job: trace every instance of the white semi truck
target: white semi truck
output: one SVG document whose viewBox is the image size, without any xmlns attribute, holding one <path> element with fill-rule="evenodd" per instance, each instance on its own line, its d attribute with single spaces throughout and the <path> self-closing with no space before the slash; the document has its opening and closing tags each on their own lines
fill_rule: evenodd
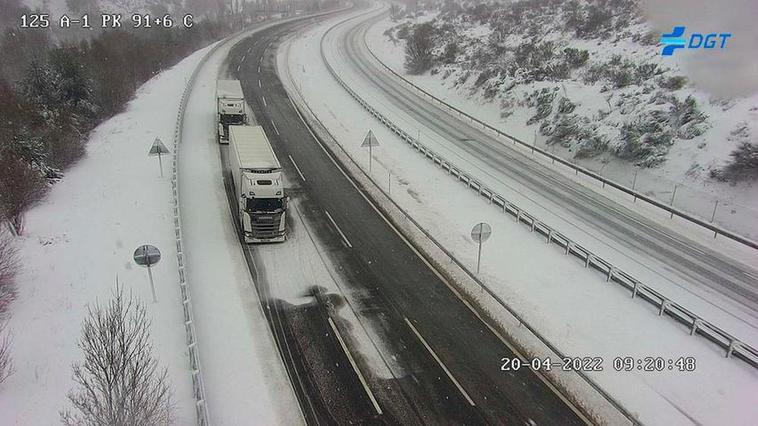
<svg viewBox="0 0 758 426">
<path fill-rule="evenodd" d="M 222 143 L 228 143 L 229 137 L 228 127 L 231 125 L 243 125 L 248 123 L 245 100 L 239 80 L 218 80 L 216 93 L 217 99 L 218 142 Z"/>
<path fill-rule="evenodd" d="M 281 166 L 262 127 L 258 126 L 229 125 L 229 158 L 235 193 L 238 199 L 239 217 L 240 225 L 246 243 L 281 242 L 286 239 L 286 218 L 287 200 L 282 180 Z"/>
</svg>

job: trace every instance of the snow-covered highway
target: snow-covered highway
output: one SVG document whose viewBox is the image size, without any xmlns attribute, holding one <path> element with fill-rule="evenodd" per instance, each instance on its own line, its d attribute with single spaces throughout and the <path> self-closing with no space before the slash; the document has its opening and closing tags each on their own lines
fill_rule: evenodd
<svg viewBox="0 0 758 426">
<path fill-rule="evenodd" d="M 326 31 L 339 22 L 335 21 L 294 38 L 287 48 L 279 49 L 297 86 L 313 111 L 355 161 L 367 168 L 366 152 L 359 144 L 368 129 L 373 130 L 382 145 L 374 150 L 374 179 L 386 192 L 462 263 L 475 266 L 476 252 L 467 235 L 472 225 L 483 219 L 494 225 L 494 235 L 485 246 L 482 281 L 567 352 L 603 354 L 608 359 L 627 353 L 696 353 L 708 365 L 693 375 L 655 378 L 609 372 L 595 375 L 599 382 L 633 410 L 642 412 L 642 419 L 664 419 L 676 423 L 685 421 L 680 410 L 703 420 L 730 413 L 733 419 L 748 419 L 750 408 L 743 396 L 755 385 L 755 370 L 741 363 L 724 363 L 723 354 L 704 340 L 690 337 L 686 329 L 660 318 L 648 307 L 633 302 L 628 295 L 606 284 L 604 278 L 561 256 L 561 251 L 551 248 L 480 198 L 420 156 L 351 98 L 329 73 L 320 56 L 319 48 L 323 39 L 326 57 L 349 86 L 412 136 L 420 132 L 422 141 L 481 179 L 550 224 L 664 293 L 749 342 L 757 343 L 756 320 L 750 308 L 711 289 L 692 284 L 693 279 L 665 264 L 673 261 L 651 252 L 644 242 L 620 243 L 615 239 L 624 225 L 634 238 L 662 239 L 665 248 L 671 243 L 666 232 L 660 233 L 657 223 L 645 232 L 649 220 L 622 207 L 620 218 L 612 201 L 547 170 L 538 170 L 537 176 L 552 176 L 550 191 L 570 189 L 571 196 L 582 197 L 584 204 L 577 206 L 575 200 L 554 201 L 541 196 L 532 182 L 521 183 L 490 163 L 499 159 L 499 166 L 522 160 L 505 160 L 496 140 L 494 154 L 478 152 L 478 157 L 462 148 L 480 136 L 478 132 L 398 85 L 377 63 L 364 73 L 353 62 L 371 60 L 367 52 L 351 51 L 349 41 L 361 28 L 358 18 Z M 707 409 L 695 403 L 694 388 L 710 401 Z M 587 207 L 597 205 L 610 210 L 605 217 Z M 588 210 L 589 223 L 571 209 Z M 703 260 L 687 252 L 687 257 L 701 268 Z M 735 393 L 727 397 L 721 392 L 735 388 Z M 536 179 L 531 172 L 520 171 L 529 179 Z M 603 222 L 609 231 L 596 231 Z M 718 283 L 720 271 L 710 278 Z M 659 393 L 667 394 L 668 400 L 661 399 Z M 358 48 L 365 50 L 360 37 Z M 653 236 L 637 236 L 651 231 Z M 689 252 L 685 246 L 675 250 Z"/>
<path fill-rule="evenodd" d="M 630 208 L 576 182 L 515 150 L 509 145 L 443 109 L 407 89 L 372 58 L 365 41 L 366 30 L 384 15 L 378 14 L 326 39 L 331 61 L 349 66 L 338 71 L 377 104 L 379 109 L 388 109 L 392 117 L 402 117 L 398 124 L 420 128 L 424 143 L 438 147 L 474 175 L 496 189 L 504 188 L 504 194 L 525 199 L 526 209 L 557 229 L 570 235 L 582 245 L 636 275 L 638 270 L 644 269 L 641 279 L 666 293 L 671 284 L 701 295 L 706 299 L 728 298 L 727 305 L 737 303 L 737 309 L 725 308 L 729 311 L 747 311 L 750 315 L 742 317 L 753 324 L 758 313 L 758 272 L 750 265 L 714 250 L 651 219 Z"/>
</svg>

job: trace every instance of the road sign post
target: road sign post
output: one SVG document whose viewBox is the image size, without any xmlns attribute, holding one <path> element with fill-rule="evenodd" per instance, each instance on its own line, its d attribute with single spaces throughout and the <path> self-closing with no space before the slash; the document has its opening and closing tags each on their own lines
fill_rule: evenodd
<svg viewBox="0 0 758 426">
<path fill-rule="evenodd" d="M 151 147 L 148 154 L 149 156 L 153 156 L 157 155 L 159 160 L 160 174 L 163 178 L 162 159 L 162 154 L 167 154 L 171 152 L 168 149 L 162 142 L 159 138 L 156 138 Z"/>
<path fill-rule="evenodd" d="M 142 245 L 136 249 L 133 256 L 134 260 L 138 265 L 147 267 L 151 290 L 153 299 L 153 303 L 156 303 L 157 301 L 151 267 L 159 262 L 161 258 L 161 253 L 157 247 L 150 245 Z"/>
<path fill-rule="evenodd" d="M 369 175 L 372 171 L 372 157 L 373 159 L 372 148 L 375 146 L 380 146 L 378 141 L 370 129 L 362 142 L 361 147 L 369 147 Z"/>
<path fill-rule="evenodd" d="M 491 236 L 492 230 L 490 225 L 486 223 L 478 223 L 472 228 L 471 235 L 472 240 L 478 243 L 478 249 L 477 266 L 476 273 L 479 275 L 481 258 L 482 244 Z"/>
</svg>

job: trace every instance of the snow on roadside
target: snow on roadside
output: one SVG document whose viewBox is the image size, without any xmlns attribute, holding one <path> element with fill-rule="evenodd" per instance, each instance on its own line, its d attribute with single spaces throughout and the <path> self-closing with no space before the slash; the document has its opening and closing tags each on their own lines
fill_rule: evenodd
<svg viewBox="0 0 758 426">
<path fill-rule="evenodd" d="M 481 278 L 497 293 L 564 352 L 579 356 L 601 356 L 606 370 L 590 375 L 644 422 L 652 424 L 688 424 L 694 421 L 709 424 L 749 424 L 758 414 L 753 398 L 758 392 L 758 372 L 742 363 L 724 358 L 721 350 L 700 339 L 691 337 L 679 325 L 656 316 L 651 307 L 631 300 L 627 293 L 606 284 L 603 278 L 537 238 L 507 216 L 488 206 L 478 197 L 413 151 L 355 103 L 332 78 L 320 59 L 318 42 L 331 21 L 292 40 L 289 56 L 280 60 L 290 63 L 290 72 L 302 88 L 310 106 L 345 149 L 358 163 L 366 165 L 366 152 L 359 144 L 370 127 L 382 144 L 374 152 L 373 174 L 378 185 L 386 188 L 389 176 L 392 198 L 465 265 L 476 265 L 476 248 L 468 237 L 471 226 L 480 220 L 492 223 L 494 234 L 485 246 Z M 693 356 L 697 359 L 697 371 L 689 373 L 670 371 L 654 373 L 612 371 L 612 359 L 618 356 L 643 356 L 647 355 L 668 357 Z M 751 338 L 756 339 L 756 331 L 747 329 Z M 289 50 L 280 47 L 280 56 Z M 547 257 L 550 267 L 545 267 Z"/>
<path fill-rule="evenodd" d="M 163 158 L 164 178 L 160 177 L 157 158 L 146 155 L 155 137 L 170 146 L 180 99 L 185 83 L 205 52 L 207 47 L 196 52 L 171 69 L 163 72 L 142 86 L 124 112 L 101 124 L 91 134 L 85 158 L 69 170 L 63 180 L 54 186 L 47 197 L 26 215 L 26 234 L 18 239 L 23 265 L 18 281 L 19 298 L 11 307 L 10 329 L 13 335 L 13 358 L 16 371 L 0 388 L 0 424 L 57 424 L 58 411 L 67 407 L 66 393 L 73 387 L 71 364 L 82 361 L 83 355 L 77 345 L 88 304 L 107 301 L 117 280 L 145 304 L 152 321 L 151 332 L 156 358 L 167 368 L 173 391 L 177 424 L 191 424 L 196 422 L 178 281 L 176 250 L 174 239 L 169 157 Z M 162 251 L 162 260 L 153 269 L 158 303 L 153 303 L 146 270 L 132 262 L 133 251 L 141 244 L 153 244 Z"/>
<path fill-rule="evenodd" d="M 527 125 L 527 120 L 534 115 L 534 109 L 526 106 L 513 106 L 508 117 L 502 118 L 503 111 L 498 101 L 488 100 L 469 84 L 477 79 L 471 77 L 466 84 L 457 85 L 455 75 L 441 78 L 445 73 L 414 75 L 406 74 L 404 68 L 404 41 L 390 40 L 384 33 L 398 24 L 386 18 L 373 25 L 367 32 L 367 45 L 385 64 L 424 90 L 502 131 L 526 142 L 536 141 L 537 145 L 627 186 L 635 185 L 638 190 L 665 202 L 671 198 L 674 186 L 679 186 L 675 206 L 709 220 L 713 211 L 715 200 L 720 200 L 714 220 L 717 224 L 752 238 L 758 238 L 758 185 L 739 185 L 733 186 L 708 179 L 708 168 L 725 163 L 738 143 L 731 133 L 735 124 L 741 122 L 753 124 L 758 120 L 758 94 L 724 103 L 710 100 L 704 93 L 695 91 L 700 108 L 708 115 L 712 126 L 702 138 L 690 141 L 682 140 L 672 146 L 663 167 L 640 169 L 637 178 L 632 164 L 608 154 L 585 160 L 573 160 L 573 153 L 557 144 L 546 146 L 546 138 L 537 132 L 540 123 Z M 599 109 L 605 108 L 598 91 L 599 87 L 566 80 L 559 85 L 569 98 L 577 102 L 577 111 L 584 110 L 584 115 L 590 116 Z M 597 41 L 572 40 L 572 47 L 588 49 L 596 59 L 617 51 L 633 52 L 632 56 L 642 58 L 650 54 L 650 49 L 643 49 L 637 44 L 609 49 L 596 46 Z M 556 83 L 538 82 L 519 89 L 519 93 L 527 93 L 534 89 L 556 87 Z M 424 19 L 433 19 L 437 13 L 429 13 Z M 622 116 L 613 119 L 623 121 Z"/>
<path fill-rule="evenodd" d="M 354 73 L 341 49 L 334 46 L 340 30 L 327 36 L 327 55 L 346 70 L 341 73 L 348 84 L 390 120 L 411 134 L 417 133 L 425 145 L 475 176 L 487 186 L 588 250 L 603 257 L 607 261 L 716 325 L 729 331 L 744 341 L 754 345 L 758 344 L 758 320 L 755 311 L 730 295 L 720 293 L 720 287 L 709 282 L 700 282 L 671 267 L 667 260 L 626 240 L 621 240 L 596 227 L 593 221 L 576 214 L 554 199 L 545 196 L 530 185 L 512 178 L 508 169 L 495 167 L 453 141 L 445 134 L 419 123 L 411 114 L 395 106 L 394 101 L 363 77 Z M 724 238 L 715 240 L 693 224 L 685 228 L 683 221 L 674 222 L 672 227 L 690 238 L 699 237 L 696 241 L 720 253 L 741 260 L 745 266 L 758 264 L 758 252 Z M 663 211 L 641 203 L 633 203 L 632 198 L 607 188 L 602 195 L 632 210 L 638 208 L 651 219 L 670 224 L 671 220 Z M 574 173 L 566 168 L 557 167 L 567 179 L 575 179 Z M 549 161 L 538 161 L 549 168 L 556 168 Z M 541 157 L 530 157 L 536 161 Z"/>
<path fill-rule="evenodd" d="M 187 275 L 191 291 L 200 356 L 205 384 L 207 406 L 211 422 L 220 425 L 234 425 L 254 423 L 270 425 L 302 423 L 299 406 L 278 353 L 245 262 L 227 200 L 222 177 L 219 147 L 215 139 L 215 90 L 220 68 L 233 43 L 229 43 L 215 52 L 198 75 L 185 112 L 184 133 L 179 154 L 179 188 Z"/>
</svg>

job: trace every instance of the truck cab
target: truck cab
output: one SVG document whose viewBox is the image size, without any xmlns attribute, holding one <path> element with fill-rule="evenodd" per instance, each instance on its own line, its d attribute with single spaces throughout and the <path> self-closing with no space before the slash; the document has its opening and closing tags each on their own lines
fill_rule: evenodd
<svg viewBox="0 0 758 426">
<path fill-rule="evenodd" d="M 284 242 L 286 230 L 285 223 L 286 218 L 285 213 L 287 206 L 287 197 L 285 196 L 280 171 L 268 173 L 249 172 L 243 174 L 243 191 L 240 196 L 240 211 L 245 241 L 249 243 L 269 242 Z"/>
<path fill-rule="evenodd" d="M 258 126 L 229 125 L 229 158 L 235 193 L 238 198 L 238 214 L 242 235 L 246 243 L 281 242 L 286 239 L 286 221 L 287 199 L 283 183 L 281 166 L 262 127 Z"/>
<path fill-rule="evenodd" d="M 216 94 L 218 135 L 217 135 L 219 143 L 228 143 L 229 139 L 229 126 L 234 125 L 243 125 L 248 123 L 245 100 L 239 80 L 218 80 Z"/>
</svg>

